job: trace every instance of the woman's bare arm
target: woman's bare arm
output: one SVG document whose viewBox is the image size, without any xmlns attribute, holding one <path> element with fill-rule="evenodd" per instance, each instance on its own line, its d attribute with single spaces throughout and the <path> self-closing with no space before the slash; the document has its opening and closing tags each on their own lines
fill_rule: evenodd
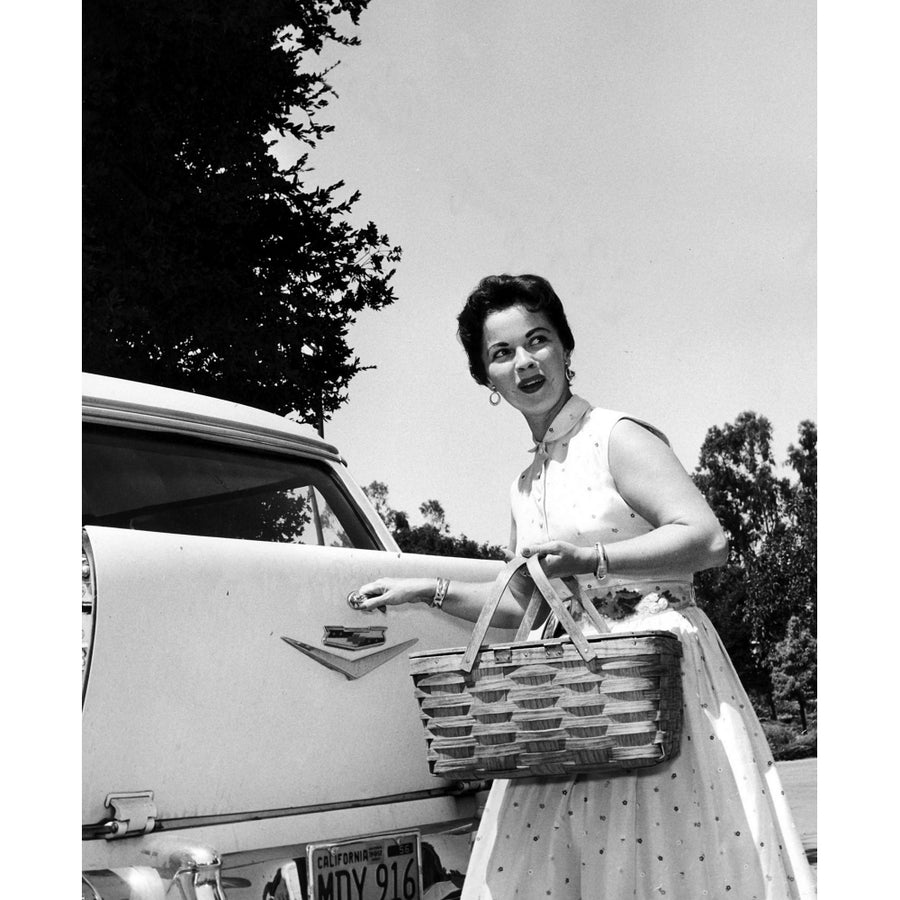
<svg viewBox="0 0 900 900">
<path fill-rule="evenodd" d="M 654 530 L 641 536 L 604 544 L 611 575 L 625 575 L 641 573 L 695 572 L 723 564 L 728 556 L 728 543 L 717 519 L 671 449 L 660 439 L 638 423 L 623 418 L 614 427 L 610 435 L 609 464 L 617 489 L 627 504 L 654 526 Z M 523 555 L 541 555 L 547 575 L 587 574 L 594 571 L 597 563 L 596 551 L 591 547 L 580 547 L 557 541 L 531 545 L 522 549 Z"/>
<path fill-rule="evenodd" d="M 371 610 L 381 606 L 417 602 L 431 602 L 436 590 L 436 580 L 432 578 L 407 579 L 403 578 L 382 578 L 361 587 L 358 592 L 366 597 L 359 605 L 360 609 Z M 458 618 L 476 622 L 494 587 L 494 582 L 477 582 L 451 581 L 442 606 L 443 611 Z M 502 597 L 492 621 L 494 627 L 507 628 L 516 627 L 521 620 L 534 584 L 523 571 L 510 582 L 509 588 Z M 507 560 L 511 560 L 515 554 L 516 540 L 516 530 L 515 521 L 511 519 L 510 544 L 504 553 Z"/>
<path fill-rule="evenodd" d="M 399 605 L 405 603 L 430 602 L 435 595 L 436 578 L 380 578 L 359 588 L 358 593 L 366 598 L 359 603 L 359 610 L 373 610 L 381 606 Z M 452 580 L 442 606 L 443 612 L 468 621 L 476 621 L 494 586 L 494 582 L 469 582 Z M 517 626 L 521 620 L 533 585 L 526 575 L 517 575 L 510 584 L 510 590 L 504 592 L 492 621 L 494 627 L 509 628 Z"/>
</svg>

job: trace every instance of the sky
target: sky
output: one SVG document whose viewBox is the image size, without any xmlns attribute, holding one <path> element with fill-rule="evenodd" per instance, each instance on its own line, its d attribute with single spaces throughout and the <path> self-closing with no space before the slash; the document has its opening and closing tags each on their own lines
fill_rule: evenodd
<svg viewBox="0 0 900 900">
<path fill-rule="evenodd" d="M 665 431 L 684 466 L 693 471 L 706 431 L 750 409 L 771 419 L 776 458 L 782 461 L 802 419 L 816 419 L 816 11 L 814 2 L 510 2 L 374 0 L 356 31 L 362 44 L 323 58 L 340 61 L 330 80 L 338 95 L 322 116 L 336 128 L 310 155 L 315 180 L 362 191 L 353 221 L 373 221 L 404 251 L 393 281 L 397 302 L 380 312 L 363 311 L 347 338 L 363 363 L 375 367 L 352 379 L 348 401 L 325 426 L 325 437 L 341 448 L 358 482 L 385 481 L 392 505 L 420 520 L 417 507 L 428 498 L 442 502 L 452 533 L 504 545 L 509 535 L 508 485 L 529 462 L 530 434 L 519 412 L 488 404 L 488 391 L 472 381 L 456 331 L 456 315 L 481 276 L 532 271 L 549 279 L 565 306 L 575 337 L 573 389 L 592 403 L 643 417 Z"/>
</svg>

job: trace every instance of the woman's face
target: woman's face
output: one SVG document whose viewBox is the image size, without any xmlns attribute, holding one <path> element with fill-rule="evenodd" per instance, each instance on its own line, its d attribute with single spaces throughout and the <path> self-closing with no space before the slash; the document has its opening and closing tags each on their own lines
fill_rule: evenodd
<svg viewBox="0 0 900 900">
<path fill-rule="evenodd" d="M 566 375 L 567 355 L 557 331 L 544 313 L 531 311 L 521 304 L 490 313 L 485 320 L 483 335 L 483 360 L 489 381 L 505 400 L 525 415 L 535 439 L 540 440 L 555 416 L 571 395 Z"/>
</svg>

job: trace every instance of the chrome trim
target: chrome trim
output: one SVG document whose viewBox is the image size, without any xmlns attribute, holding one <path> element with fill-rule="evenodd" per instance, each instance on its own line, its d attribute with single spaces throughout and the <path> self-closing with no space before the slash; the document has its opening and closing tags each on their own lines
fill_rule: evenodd
<svg viewBox="0 0 900 900">
<path fill-rule="evenodd" d="M 162 882 L 167 885 L 165 892 L 167 897 L 176 895 L 182 900 L 226 900 L 221 875 L 221 855 L 216 849 L 193 841 L 166 836 L 162 837 L 148 837 L 141 843 L 140 858 L 125 866 L 115 866 L 111 869 L 90 870 L 82 874 L 83 885 L 87 885 L 93 893 L 91 900 L 102 896 L 90 881 L 91 877 L 98 874 L 116 875 L 129 885 L 129 896 L 151 896 L 133 884 L 130 876 L 155 871 Z M 152 896 L 157 897 L 157 892 L 153 891 Z"/>
<path fill-rule="evenodd" d="M 105 806 L 113 808 L 113 817 L 105 823 L 108 830 L 106 836 L 108 840 L 136 834 L 148 834 L 154 831 L 157 811 L 153 798 L 153 791 L 139 791 L 112 793 L 107 795 Z"/>
<path fill-rule="evenodd" d="M 86 397 L 83 401 L 82 412 L 83 421 L 93 424 L 113 424 L 121 426 L 126 423 L 131 427 L 171 432 L 257 448 L 273 448 L 306 455 L 311 455 L 341 464 L 342 460 L 336 448 L 324 441 L 319 442 L 303 435 L 292 435 L 261 426 L 244 424 L 193 413 L 150 409 L 136 404 L 105 402 Z"/>
<path fill-rule="evenodd" d="M 355 627 L 332 625 L 324 625 L 323 645 L 331 646 L 350 651 L 360 651 L 371 647 L 386 644 L 386 626 Z"/>
<path fill-rule="evenodd" d="M 226 900 L 221 879 L 221 858 L 217 852 L 201 845 L 192 845 L 181 848 L 172 854 L 171 861 L 179 864 L 173 880 L 178 883 L 185 900 Z"/>
<path fill-rule="evenodd" d="M 323 813 L 447 797 L 463 796 L 476 793 L 489 787 L 485 781 L 458 781 L 436 788 L 376 797 L 284 808 L 168 819 L 160 818 L 155 819 L 155 834 L 191 828 L 222 825 L 229 825 L 271 819 L 311 815 Z M 88 841 L 104 837 L 104 832 L 108 827 L 106 822 L 82 825 L 82 841 Z"/>
<path fill-rule="evenodd" d="M 290 646 L 324 666 L 342 674 L 349 680 L 355 680 L 365 676 L 418 642 L 418 638 L 414 638 L 373 653 L 358 659 L 346 659 L 328 651 L 322 650 L 283 635 L 282 640 Z"/>
<path fill-rule="evenodd" d="M 96 567 L 90 540 L 87 531 L 82 527 L 82 557 L 83 561 L 82 580 L 82 585 L 88 584 L 90 593 L 90 605 L 88 609 L 83 593 L 82 600 L 82 616 L 90 615 L 90 634 L 87 638 L 87 647 L 86 654 L 83 659 L 82 682 L 82 709 L 85 702 L 88 684 L 90 680 L 90 671 L 96 635 L 98 595 L 96 580 Z M 88 580 L 84 576 L 84 563 L 87 559 L 88 571 Z"/>
</svg>

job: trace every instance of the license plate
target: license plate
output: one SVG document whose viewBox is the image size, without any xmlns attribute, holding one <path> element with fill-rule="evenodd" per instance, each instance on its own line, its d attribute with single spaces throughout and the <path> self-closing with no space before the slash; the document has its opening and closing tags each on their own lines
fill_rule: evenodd
<svg viewBox="0 0 900 900">
<path fill-rule="evenodd" d="M 310 900 L 421 900 L 420 867 L 420 836 L 418 831 L 399 835 L 380 835 L 353 841 L 311 845 L 307 847 Z"/>
</svg>

